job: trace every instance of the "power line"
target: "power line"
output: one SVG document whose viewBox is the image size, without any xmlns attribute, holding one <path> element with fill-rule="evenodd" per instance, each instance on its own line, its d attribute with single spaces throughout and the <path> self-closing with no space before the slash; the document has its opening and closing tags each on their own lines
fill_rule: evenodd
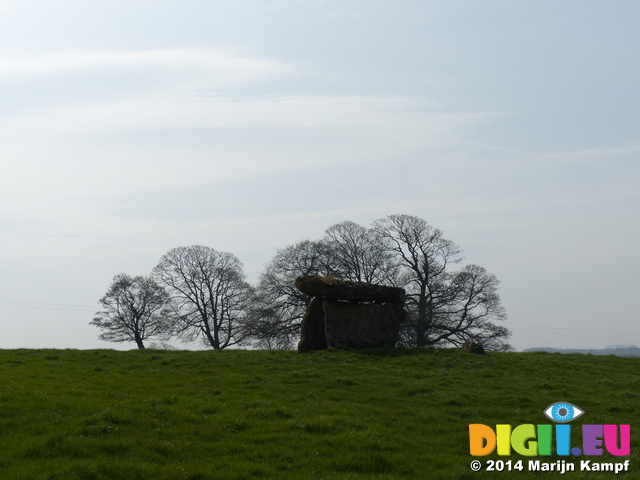
<svg viewBox="0 0 640 480">
<path fill-rule="evenodd" d="M 525 324 L 509 322 L 505 322 L 511 325 L 516 325 L 529 327 L 536 328 L 556 330 L 562 330 L 577 331 L 573 328 L 555 327 Z M 586 332 L 590 333 L 607 334 L 609 335 L 614 334 L 622 334 L 627 335 L 640 336 L 640 333 L 632 333 L 620 331 L 610 332 L 589 330 L 579 329 L 579 333 Z M 544 331 L 539 333 L 545 333 Z M 560 333 L 557 334 L 560 335 Z"/>
<path fill-rule="evenodd" d="M 68 307 L 86 307 L 93 308 L 96 306 L 94 305 L 86 305 L 68 304 L 50 303 L 34 302 L 30 302 L 10 301 L 0 300 L 0 303 L 14 303 L 28 305 L 50 305 Z"/>
<path fill-rule="evenodd" d="M 557 336 L 563 336 L 575 338 L 583 338 L 603 340 L 614 341 L 623 341 L 622 339 L 614 338 L 607 338 L 591 336 L 579 335 L 576 334 L 562 333 L 543 332 L 541 331 L 531 330 L 519 328 L 518 330 L 530 332 L 534 333 L 550 335 Z M 626 333 L 620 332 L 611 332 L 610 335 L 617 334 L 622 334 L 627 335 Z"/>
<path fill-rule="evenodd" d="M 83 305 L 63 304 L 50 303 L 32 302 L 4 301 L 0 301 L 0 307 L 7 308 L 32 309 L 45 310 L 71 311 L 80 312 L 95 312 L 96 306 Z M 66 307 L 72 307 L 70 308 L 64 308 Z"/>
</svg>

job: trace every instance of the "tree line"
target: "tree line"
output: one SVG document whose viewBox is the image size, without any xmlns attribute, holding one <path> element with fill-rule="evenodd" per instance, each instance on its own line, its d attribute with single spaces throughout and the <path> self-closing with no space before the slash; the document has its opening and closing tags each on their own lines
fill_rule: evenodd
<svg viewBox="0 0 640 480">
<path fill-rule="evenodd" d="M 474 341 L 489 350 L 510 350 L 508 330 L 495 322 L 507 319 L 497 291 L 499 280 L 482 267 L 472 264 L 454 268 L 462 262 L 461 249 L 452 241 L 444 238 L 441 232 L 419 217 L 407 215 L 392 215 L 375 221 L 368 228 L 348 220 L 331 226 L 319 240 L 303 240 L 279 250 L 263 270 L 255 287 L 246 281 L 242 262 L 233 254 L 198 245 L 174 248 L 165 254 L 148 276 L 133 276 L 118 273 L 99 304 L 103 307 L 90 322 L 102 331 L 99 339 L 115 342 L 135 342 L 139 348 L 145 348 L 144 342 L 153 339 L 163 342 L 175 337 L 187 342 L 198 341 L 214 349 L 223 349 L 234 345 L 267 349 L 293 349 L 299 339 L 301 320 L 312 298 L 297 290 L 294 283 L 296 277 L 313 275 L 330 276 L 344 280 L 403 287 L 407 293 L 405 308 L 408 313 L 398 343 L 402 346 L 459 346 L 466 341 Z"/>
</svg>

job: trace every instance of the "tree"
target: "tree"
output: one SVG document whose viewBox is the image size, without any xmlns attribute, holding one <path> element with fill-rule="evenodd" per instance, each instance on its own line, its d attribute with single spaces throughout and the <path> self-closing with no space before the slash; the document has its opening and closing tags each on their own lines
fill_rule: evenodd
<svg viewBox="0 0 640 480">
<path fill-rule="evenodd" d="M 397 262 L 384 246 L 376 231 L 365 228 L 351 221 L 346 221 L 333 225 L 327 229 L 323 238 L 317 241 L 304 240 L 279 250 L 260 276 L 251 314 L 250 328 L 254 346 L 261 348 L 292 348 L 299 338 L 301 321 L 312 298 L 295 288 L 295 279 L 300 276 L 332 276 L 346 280 L 395 285 L 397 280 Z"/>
<path fill-rule="evenodd" d="M 406 215 L 392 215 L 374 222 L 374 228 L 387 244 L 387 248 L 397 256 L 401 270 L 401 283 L 407 291 L 408 323 L 404 331 L 404 342 L 415 346 L 459 344 L 467 340 L 473 340 L 490 349 L 507 350 L 511 348 L 506 341 L 510 334 L 509 330 L 492 324 L 493 320 L 503 320 L 506 316 L 497 293 L 498 280 L 476 264 L 468 266 L 456 273 L 449 270 L 450 266 L 461 261 L 461 251 L 456 244 L 442 237 L 442 232 L 418 217 Z"/>
<path fill-rule="evenodd" d="M 477 265 L 467 265 L 460 271 L 455 273 L 451 279 L 451 284 L 454 294 L 452 300 L 442 308 L 444 314 L 438 314 L 436 319 L 431 337 L 434 344 L 438 344 L 444 341 L 459 346 L 466 341 L 470 340 L 480 344 L 486 349 L 493 350 L 510 350 L 510 346 L 505 341 L 511 334 L 505 327 L 495 325 L 493 321 L 506 319 L 506 313 L 504 308 L 501 304 L 497 289 L 500 282 L 494 275 L 487 272 L 484 268 Z"/>
<path fill-rule="evenodd" d="M 241 343 L 246 335 L 244 325 L 253 290 L 245 280 L 242 263 L 233 254 L 226 252 L 219 252 L 212 248 L 198 245 L 194 246 L 174 248 L 162 257 L 153 271 L 153 276 L 168 289 L 179 329 L 179 334 L 188 341 L 194 341 L 199 338 L 207 345 L 215 349 L 221 349 Z"/>
<path fill-rule="evenodd" d="M 330 227 L 325 231 L 325 235 L 321 242 L 325 251 L 327 262 L 331 267 L 332 274 L 340 279 L 375 284 L 385 284 L 395 286 L 397 282 L 398 265 L 393 255 L 386 247 L 383 240 L 376 230 L 366 228 L 351 221 L 344 221 Z"/>
<path fill-rule="evenodd" d="M 330 273 L 324 247 L 321 242 L 304 240 L 279 250 L 260 275 L 250 314 L 249 331 L 256 347 L 263 348 L 276 348 L 285 349 L 292 348 L 299 337 L 301 321 L 306 309 L 312 298 L 295 288 L 295 278 L 299 276 L 326 275 Z"/>
<path fill-rule="evenodd" d="M 144 349 L 144 340 L 155 337 L 165 339 L 170 334 L 173 325 L 169 303 L 169 297 L 165 289 L 156 283 L 152 278 L 145 276 L 138 276 L 132 277 L 121 272 L 115 276 L 105 296 L 98 301 L 105 310 L 96 313 L 95 318 L 89 323 L 103 330 L 99 337 L 102 340 L 113 342 L 135 342 L 140 349 Z"/>
<path fill-rule="evenodd" d="M 313 275 L 332 276 L 345 280 L 358 281 L 404 287 L 407 293 L 406 308 L 408 312 L 407 320 L 402 327 L 400 343 L 407 346 L 448 345 L 459 345 L 467 340 L 472 340 L 491 350 L 508 350 L 510 331 L 493 323 L 507 317 L 496 290 L 499 284 L 497 278 L 478 265 L 469 265 L 455 272 L 451 267 L 462 261 L 460 248 L 422 218 L 406 215 L 392 215 L 374 222 L 372 228 L 366 228 L 348 220 L 328 227 L 323 238 L 317 241 L 305 240 L 279 250 L 260 276 L 250 315 L 250 327 L 254 345 L 264 348 L 291 348 L 299 337 L 301 320 L 311 299 L 295 287 L 295 277 Z"/>
</svg>

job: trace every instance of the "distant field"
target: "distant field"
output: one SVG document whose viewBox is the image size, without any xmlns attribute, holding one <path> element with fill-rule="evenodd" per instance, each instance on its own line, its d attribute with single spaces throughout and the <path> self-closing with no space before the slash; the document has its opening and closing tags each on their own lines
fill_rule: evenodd
<svg viewBox="0 0 640 480">
<path fill-rule="evenodd" d="M 635 435 L 640 417 L 640 359 L 535 353 L 466 354 L 454 350 L 394 349 L 380 352 L 327 351 L 308 354 L 273 351 L 216 351 L 0 350 L 0 479 L 151 479 L 184 480 L 274 478 L 299 479 L 426 479 L 567 478 L 571 479 L 640 478 L 640 462 Z M 470 466 L 468 423 L 498 424 L 551 423 L 541 412 L 550 404 L 561 400 L 576 404 L 587 413 L 573 424 L 631 423 L 631 473 L 591 473 L 472 472 Z M 510 457 L 482 457 L 516 461 L 524 458 L 515 454 Z M 600 461 L 626 460 L 606 455 Z M 558 457 L 535 457 L 554 462 Z M 576 464 L 583 457 L 570 457 Z"/>
</svg>

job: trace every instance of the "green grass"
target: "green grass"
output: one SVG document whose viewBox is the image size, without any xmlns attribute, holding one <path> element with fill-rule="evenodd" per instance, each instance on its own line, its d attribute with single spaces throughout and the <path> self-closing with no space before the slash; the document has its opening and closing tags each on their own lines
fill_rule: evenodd
<svg viewBox="0 0 640 480">
<path fill-rule="evenodd" d="M 492 353 L 477 356 L 452 350 L 396 349 L 370 352 L 327 351 L 301 355 L 295 352 L 226 350 L 218 352 L 77 350 L 0 350 L 0 479 L 152 479 L 185 480 L 275 478 L 298 479 L 417 479 L 559 478 L 559 474 L 524 472 L 471 472 L 468 437 L 468 423 L 498 424 L 551 423 L 541 412 L 550 404 L 562 400 L 576 404 L 586 412 L 575 424 L 631 423 L 632 433 L 631 473 L 619 473 L 616 478 L 639 478 L 640 458 L 633 438 L 640 414 L 640 359 L 539 353 Z M 562 476 L 571 479 L 613 478 L 614 473 L 576 472 Z M 607 454 L 599 461 L 623 461 Z M 502 460 L 527 459 L 515 454 Z M 535 457 L 540 460 L 554 461 L 558 458 Z"/>
</svg>

